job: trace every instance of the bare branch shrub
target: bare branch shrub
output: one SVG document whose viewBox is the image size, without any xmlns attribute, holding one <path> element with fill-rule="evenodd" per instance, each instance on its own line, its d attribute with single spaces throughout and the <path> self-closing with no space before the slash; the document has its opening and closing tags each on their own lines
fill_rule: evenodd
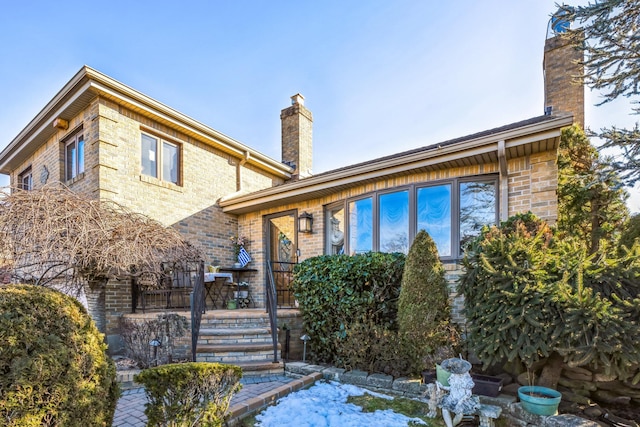
<svg viewBox="0 0 640 427">
<path fill-rule="evenodd" d="M 159 282 L 157 278 L 162 273 L 161 262 L 178 260 L 198 260 L 202 253 L 187 241 L 178 231 L 146 216 L 129 210 L 113 201 L 95 200 L 73 192 L 61 184 L 57 184 L 30 191 L 6 188 L 0 191 L 0 265 L 11 272 L 12 282 L 18 282 L 63 287 L 66 292 L 77 295 L 88 281 L 99 281 L 113 278 L 124 279 L 134 276 L 149 285 Z"/>
<path fill-rule="evenodd" d="M 175 348 L 174 343 L 175 339 L 185 335 L 189 325 L 185 317 L 174 313 L 161 313 L 154 319 L 144 319 L 120 318 L 119 325 L 127 356 L 136 362 L 139 367 L 144 369 L 149 367 L 173 362 L 175 354 Z M 157 340 L 159 346 L 155 347 L 150 344 L 153 340 Z"/>
</svg>

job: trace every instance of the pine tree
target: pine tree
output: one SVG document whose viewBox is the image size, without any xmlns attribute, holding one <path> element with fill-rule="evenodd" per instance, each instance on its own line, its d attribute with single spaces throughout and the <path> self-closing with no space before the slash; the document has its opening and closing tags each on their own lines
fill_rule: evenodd
<svg viewBox="0 0 640 427">
<path fill-rule="evenodd" d="M 599 105 L 610 102 L 620 97 L 635 98 L 640 94 L 640 41 L 638 25 L 640 21 L 640 0 L 597 0 L 585 6 L 561 6 L 567 19 L 577 23 L 583 31 L 572 32 L 575 46 L 585 52 L 584 71 L 584 82 L 590 88 L 601 91 L 604 100 Z M 603 148 L 616 147 L 622 150 L 622 156 L 614 164 L 627 184 L 631 185 L 640 180 L 640 129 L 637 122 L 633 129 L 618 128 L 614 127 L 602 129 L 597 135 L 605 140 Z M 640 107 L 632 109 L 635 114 L 640 114 Z"/>
<path fill-rule="evenodd" d="M 618 174 L 611 166 L 609 159 L 600 155 L 579 126 L 575 125 L 562 130 L 561 140 L 558 155 L 558 228 L 564 236 L 572 235 L 586 243 L 589 253 L 597 253 L 602 239 L 613 244 L 619 236 L 619 229 L 627 218 L 628 212 L 625 203 L 628 195 Z"/>
</svg>

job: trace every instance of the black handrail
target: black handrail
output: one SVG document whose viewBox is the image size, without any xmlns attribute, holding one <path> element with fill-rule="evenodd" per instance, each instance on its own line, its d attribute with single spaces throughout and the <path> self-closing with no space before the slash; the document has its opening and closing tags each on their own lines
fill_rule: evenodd
<svg viewBox="0 0 640 427">
<path fill-rule="evenodd" d="M 193 290 L 190 294 L 191 320 L 191 339 L 192 361 L 195 362 L 197 353 L 197 345 L 202 315 L 206 311 L 205 302 L 204 271 L 204 261 L 199 261 L 195 283 L 193 285 Z"/>
<path fill-rule="evenodd" d="M 271 266 L 271 262 L 267 262 L 268 278 L 268 282 L 266 288 L 266 305 L 267 313 L 269 313 L 269 317 L 272 339 L 273 344 L 274 358 L 273 362 L 276 363 L 279 361 L 277 351 L 278 340 L 277 319 L 277 297 L 275 281 L 273 275 L 273 271 Z"/>
</svg>

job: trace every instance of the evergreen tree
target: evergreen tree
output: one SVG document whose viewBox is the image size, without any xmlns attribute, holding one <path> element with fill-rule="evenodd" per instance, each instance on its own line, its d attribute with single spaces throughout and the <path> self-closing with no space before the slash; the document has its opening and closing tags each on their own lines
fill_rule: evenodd
<svg viewBox="0 0 640 427">
<path fill-rule="evenodd" d="M 618 174 L 611 166 L 609 159 L 601 157 L 596 149 L 579 126 L 575 125 L 562 130 L 561 140 L 558 155 L 558 229 L 565 236 L 572 235 L 585 243 L 590 254 L 598 251 L 602 239 L 612 243 L 620 236 L 618 231 L 629 214 L 624 201 L 629 197 Z"/>
<path fill-rule="evenodd" d="M 413 364 L 413 371 L 418 372 L 424 369 L 423 359 L 443 346 L 452 346 L 457 343 L 451 341 L 450 311 L 448 286 L 445 277 L 445 270 L 439 258 L 437 248 L 433 240 L 426 231 L 420 230 L 414 239 L 406 259 L 398 305 L 398 327 L 399 335 L 405 338 L 407 349 Z"/>
<path fill-rule="evenodd" d="M 640 0 L 597 0 L 585 6 L 561 6 L 568 19 L 578 24 L 582 30 L 571 33 L 575 46 L 585 52 L 584 67 L 585 71 L 584 80 L 587 86 L 602 92 L 603 100 L 598 106 L 621 97 L 634 98 L 640 94 L 640 40 L 638 27 L 640 20 Z M 605 140 L 603 147 L 616 147 L 622 150 L 621 160 L 616 160 L 615 165 L 622 173 L 623 179 L 630 185 L 640 180 L 640 129 L 637 122 L 633 129 L 618 128 L 614 127 L 602 129 L 597 135 Z M 640 108 L 634 108 L 633 113 L 640 114 Z"/>
</svg>

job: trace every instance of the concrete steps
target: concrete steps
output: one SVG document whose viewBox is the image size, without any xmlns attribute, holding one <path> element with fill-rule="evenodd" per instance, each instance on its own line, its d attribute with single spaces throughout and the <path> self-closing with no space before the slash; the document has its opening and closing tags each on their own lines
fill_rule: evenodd
<svg viewBox="0 0 640 427">
<path fill-rule="evenodd" d="M 274 353 L 268 314 L 262 309 L 238 310 L 211 310 L 204 314 L 202 318 L 196 357 L 197 361 L 216 362 L 236 365 L 242 367 L 244 376 L 283 374 L 284 370 L 284 365 L 280 359 L 280 344 L 277 348 L 277 362 L 274 362 Z"/>
</svg>

